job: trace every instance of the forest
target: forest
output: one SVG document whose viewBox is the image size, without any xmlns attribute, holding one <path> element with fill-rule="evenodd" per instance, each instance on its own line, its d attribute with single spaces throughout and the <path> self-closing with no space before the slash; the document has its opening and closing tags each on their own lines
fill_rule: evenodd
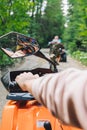
<svg viewBox="0 0 87 130">
<path fill-rule="evenodd" d="M 81 62 L 85 65 L 87 65 L 87 1 L 85 0 L 67 0 L 64 2 L 65 0 L 0 0 L 0 36 L 1 36 L 9 32 L 14 31 L 24 34 L 27 36 L 35 38 L 38 42 L 40 44 L 41 48 L 47 48 L 48 46 L 48 42 L 52 40 L 55 35 L 58 35 L 62 41 L 68 53 L 69 54 L 73 57 Z M 0 51 L 0 66 L 12 63 L 13 61 L 10 59 L 5 55 L 4 55 L 2 51 Z M 64 10 L 67 9 L 66 11 Z"/>
</svg>

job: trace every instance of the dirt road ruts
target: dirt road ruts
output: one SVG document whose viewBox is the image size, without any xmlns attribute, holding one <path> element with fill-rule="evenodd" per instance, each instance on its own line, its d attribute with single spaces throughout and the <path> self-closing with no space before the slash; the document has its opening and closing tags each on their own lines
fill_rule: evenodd
<svg viewBox="0 0 87 130">
<path fill-rule="evenodd" d="M 22 70 L 22 69 L 26 70 L 28 69 L 40 67 L 49 68 L 49 66 L 48 62 L 47 62 L 44 60 L 40 58 L 38 58 L 35 56 L 28 56 L 30 57 L 26 57 L 24 61 L 19 64 L 20 63 L 16 63 L 16 65 L 12 67 L 6 68 L 8 69 L 4 68 L 5 69 L 0 71 L 0 78 L 1 76 L 1 75 L 5 73 L 6 71 L 11 70 Z M 75 60 L 73 60 L 69 55 L 67 58 L 67 62 L 65 63 L 61 62 L 63 63 L 59 63 L 61 64 L 57 66 L 58 70 L 61 71 L 66 69 L 72 67 L 80 69 L 87 70 L 87 67 L 84 66 L 79 62 Z M 6 98 L 7 92 L 3 85 L 2 84 L 0 80 L 0 120 L 2 116 L 2 111 L 4 106 L 7 101 Z M 41 50 L 48 58 L 49 56 L 49 49 L 43 49 Z"/>
</svg>

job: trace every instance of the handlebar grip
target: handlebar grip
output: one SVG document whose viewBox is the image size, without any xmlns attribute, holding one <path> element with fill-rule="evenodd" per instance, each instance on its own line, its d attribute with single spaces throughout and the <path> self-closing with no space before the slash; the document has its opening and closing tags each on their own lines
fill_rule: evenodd
<svg viewBox="0 0 87 130">
<path fill-rule="evenodd" d="M 18 87 L 18 85 L 16 81 L 13 81 L 9 83 L 9 87 Z"/>
<path fill-rule="evenodd" d="M 21 92 L 24 92 L 19 86 L 16 81 L 13 81 L 9 83 L 9 91 L 12 92 L 16 92 L 14 93 L 19 92 L 17 93 Z"/>
</svg>

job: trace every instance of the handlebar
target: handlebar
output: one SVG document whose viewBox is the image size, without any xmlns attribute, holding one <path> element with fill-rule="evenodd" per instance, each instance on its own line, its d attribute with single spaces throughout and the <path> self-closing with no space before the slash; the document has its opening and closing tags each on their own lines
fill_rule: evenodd
<svg viewBox="0 0 87 130">
<path fill-rule="evenodd" d="M 43 76 L 42 75 L 51 73 L 53 72 L 49 69 L 41 68 L 35 68 L 37 69 L 28 70 L 14 71 L 9 72 L 2 76 L 1 79 L 2 82 L 4 86 L 9 93 L 6 98 L 12 100 L 34 100 L 34 98 L 29 92 L 25 91 L 22 90 L 18 85 L 15 80 L 16 76 L 24 72 L 30 72 L 34 74 L 38 74 L 39 76 Z"/>
</svg>

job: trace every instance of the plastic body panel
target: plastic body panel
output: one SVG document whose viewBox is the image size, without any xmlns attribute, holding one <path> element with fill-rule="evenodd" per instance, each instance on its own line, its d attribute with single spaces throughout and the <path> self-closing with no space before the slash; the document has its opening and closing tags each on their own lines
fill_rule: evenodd
<svg viewBox="0 0 87 130">
<path fill-rule="evenodd" d="M 77 129 L 76 128 L 63 125 L 58 119 L 54 118 L 48 110 L 44 107 L 39 104 L 36 100 L 28 101 L 15 101 L 9 100 L 11 101 L 8 101 L 3 110 L 2 119 L 1 125 L 0 126 L 0 130 L 45 130 L 45 129 L 41 122 L 49 121 L 51 125 L 52 129 L 53 130 L 79 130 Z"/>
</svg>

